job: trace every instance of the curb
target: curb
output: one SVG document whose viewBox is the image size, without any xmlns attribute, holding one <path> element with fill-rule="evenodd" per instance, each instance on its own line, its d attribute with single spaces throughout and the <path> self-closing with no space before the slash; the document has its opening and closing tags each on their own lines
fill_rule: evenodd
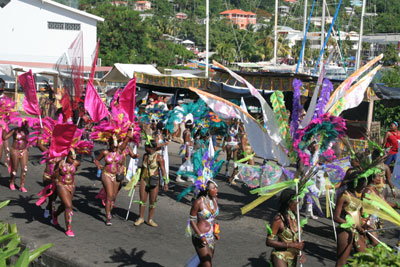
<svg viewBox="0 0 400 267">
<path fill-rule="evenodd" d="M 59 254 L 51 248 L 42 253 L 40 257 L 31 263 L 30 266 L 35 267 L 55 267 L 53 266 L 62 267 L 87 267 L 92 266 L 77 261 L 73 257 L 67 258 Z M 31 251 L 40 247 L 36 242 L 25 238 L 22 238 L 20 244 L 22 252 L 26 247 Z"/>
</svg>

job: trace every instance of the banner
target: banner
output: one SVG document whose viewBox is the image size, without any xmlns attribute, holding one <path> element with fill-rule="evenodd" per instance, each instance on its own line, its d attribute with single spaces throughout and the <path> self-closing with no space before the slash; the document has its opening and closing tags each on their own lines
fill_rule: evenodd
<svg viewBox="0 0 400 267">
<path fill-rule="evenodd" d="M 23 107 L 26 113 L 30 115 L 35 115 L 39 116 L 40 115 L 40 111 L 38 102 L 37 98 L 36 89 L 34 78 L 32 72 L 32 70 L 29 70 L 29 71 L 23 74 L 18 76 L 18 80 L 21 85 L 22 88 L 24 89 L 25 95 L 23 102 Z"/>
<path fill-rule="evenodd" d="M 128 117 L 128 119 L 132 122 L 134 121 L 135 113 L 135 104 L 136 84 L 136 78 L 133 78 L 133 79 L 129 81 L 120 95 L 119 100 L 120 107 L 125 113 Z"/>
<path fill-rule="evenodd" d="M 72 143 L 77 126 L 74 124 L 56 124 L 53 131 L 52 136 L 51 144 L 49 150 L 49 154 L 50 158 L 59 157 L 63 157 L 68 155 L 71 144 Z"/>
<path fill-rule="evenodd" d="M 99 46 L 100 39 L 98 39 L 96 47 L 94 52 L 92 56 L 92 64 L 91 71 L 89 77 L 89 81 L 93 83 L 94 78 L 95 74 L 95 70 L 97 63 L 98 54 Z"/>
<path fill-rule="evenodd" d="M 85 98 L 84 106 L 85 108 L 88 112 L 93 121 L 97 123 L 105 117 L 109 115 L 109 112 L 103 101 L 101 99 L 93 85 L 90 79 L 87 83 L 86 93 Z"/>
</svg>

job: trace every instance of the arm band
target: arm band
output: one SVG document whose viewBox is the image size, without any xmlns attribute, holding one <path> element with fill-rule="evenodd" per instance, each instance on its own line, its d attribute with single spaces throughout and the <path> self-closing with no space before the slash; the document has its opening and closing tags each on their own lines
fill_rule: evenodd
<svg viewBox="0 0 400 267">
<path fill-rule="evenodd" d="M 190 215 L 190 221 L 196 221 L 197 220 L 197 216 L 194 216 Z"/>
<path fill-rule="evenodd" d="M 163 179 L 167 185 L 169 182 L 169 177 L 167 176 L 163 176 Z"/>
</svg>

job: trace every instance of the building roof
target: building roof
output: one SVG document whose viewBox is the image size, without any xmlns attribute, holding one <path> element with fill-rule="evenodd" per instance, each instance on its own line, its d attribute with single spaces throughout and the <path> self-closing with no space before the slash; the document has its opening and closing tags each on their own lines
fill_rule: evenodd
<svg viewBox="0 0 400 267">
<path fill-rule="evenodd" d="M 139 72 L 148 74 L 157 75 L 161 75 L 161 74 L 153 65 L 149 64 L 127 64 L 115 63 L 113 67 L 108 73 L 103 76 L 102 80 L 112 82 L 127 82 L 134 77 L 135 72 Z"/>
<path fill-rule="evenodd" d="M 231 10 L 227 10 L 220 13 L 220 15 L 233 14 L 248 15 L 253 15 L 255 16 L 256 14 L 251 12 L 247 12 L 239 9 L 235 9 Z"/>
<path fill-rule="evenodd" d="M 196 43 L 190 40 L 186 40 L 181 43 L 183 44 L 194 44 Z"/>
<path fill-rule="evenodd" d="M 41 0 L 42 3 L 46 3 L 53 6 L 78 14 L 95 20 L 100 22 L 104 22 L 104 18 L 88 13 L 84 11 L 67 6 L 51 0 Z"/>
</svg>

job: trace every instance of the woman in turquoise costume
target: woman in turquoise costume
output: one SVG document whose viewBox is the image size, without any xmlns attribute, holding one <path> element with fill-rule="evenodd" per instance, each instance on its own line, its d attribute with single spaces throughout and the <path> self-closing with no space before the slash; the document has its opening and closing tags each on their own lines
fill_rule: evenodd
<svg viewBox="0 0 400 267">
<path fill-rule="evenodd" d="M 178 201 L 191 191 L 194 191 L 195 196 L 190 213 L 190 217 L 187 228 L 187 232 L 192 238 L 192 242 L 198 256 L 200 262 L 199 266 L 212 266 L 212 259 L 215 249 L 215 240 L 219 240 L 219 224 L 215 223 L 215 219 L 219 214 L 218 201 L 217 197 L 218 187 L 213 178 L 218 172 L 224 161 L 217 162 L 218 154 L 210 155 L 209 151 L 205 149 L 201 149 L 193 155 L 195 172 L 187 175 L 196 176 L 196 180 L 193 186 L 189 187 L 178 196 Z"/>
</svg>

